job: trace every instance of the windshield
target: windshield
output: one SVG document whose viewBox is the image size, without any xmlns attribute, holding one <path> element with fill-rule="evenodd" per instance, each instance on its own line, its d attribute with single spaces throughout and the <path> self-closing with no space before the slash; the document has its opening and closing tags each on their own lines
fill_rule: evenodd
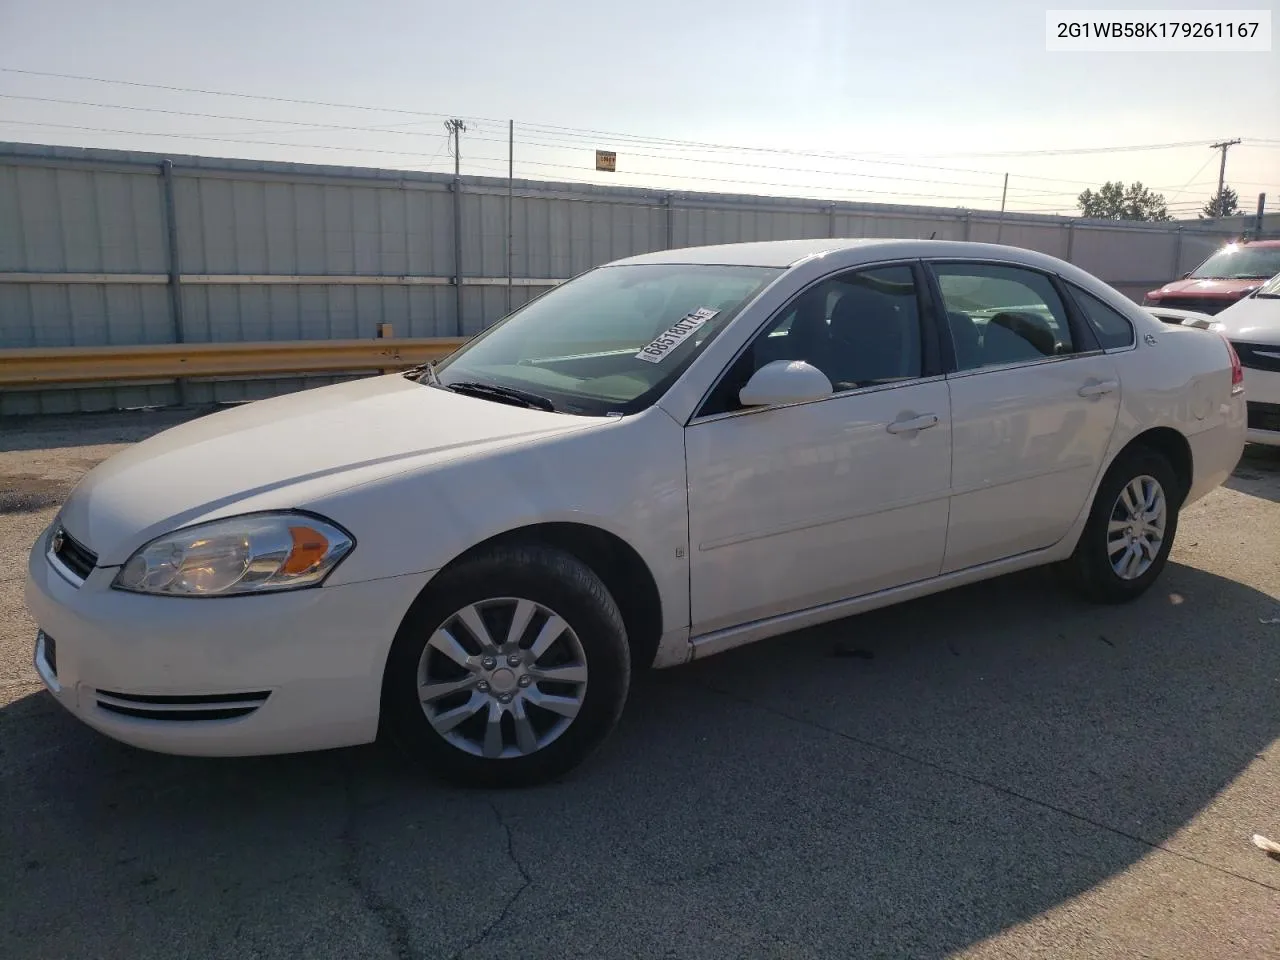
<svg viewBox="0 0 1280 960">
<path fill-rule="evenodd" d="M 1273 277 L 1256 292 L 1255 296 L 1259 297 L 1276 298 L 1280 298 L 1280 272 Z"/>
<path fill-rule="evenodd" d="M 640 264 L 599 267 L 547 292 L 470 342 L 434 368 L 437 386 L 496 398 L 500 389 L 508 402 L 532 399 L 560 412 L 599 416 L 640 411 L 656 400 L 700 351 L 754 296 L 783 271 L 776 268 L 689 264 Z"/>
<path fill-rule="evenodd" d="M 1190 275 L 1194 279 L 1265 279 L 1280 273 L 1280 247 L 1257 247 L 1230 245 L 1220 250 L 1208 259 Z"/>
</svg>

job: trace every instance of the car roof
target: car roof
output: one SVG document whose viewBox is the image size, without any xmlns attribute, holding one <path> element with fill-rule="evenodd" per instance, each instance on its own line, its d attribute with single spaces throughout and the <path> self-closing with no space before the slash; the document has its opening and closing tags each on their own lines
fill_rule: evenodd
<svg viewBox="0 0 1280 960">
<path fill-rule="evenodd" d="M 857 250 L 864 254 L 867 261 L 884 258 L 958 256 L 967 258 L 994 257 L 1032 263 L 1049 259 L 1033 251 L 1010 246 L 959 241 L 881 238 L 822 238 L 738 243 L 680 248 L 639 255 L 615 261 L 610 265 L 655 264 L 702 264 L 788 268 L 807 260 L 840 252 Z"/>
</svg>

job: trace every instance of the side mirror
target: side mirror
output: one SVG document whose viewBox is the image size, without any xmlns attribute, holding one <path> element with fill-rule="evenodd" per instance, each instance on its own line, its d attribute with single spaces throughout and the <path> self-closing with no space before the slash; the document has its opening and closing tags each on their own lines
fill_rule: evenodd
<svg viewBox="0 0 1280 960">
<path fill-rule="evenodd" d="M 765 365 L 755 372 L 739 393 L 739 401 L 745 406 L 766 406 L 792 404 L 819 399 L 832 395 L 834 390 L 828 378 L 815 367 L 803 361 L 776 360 Z"/>
</svg>

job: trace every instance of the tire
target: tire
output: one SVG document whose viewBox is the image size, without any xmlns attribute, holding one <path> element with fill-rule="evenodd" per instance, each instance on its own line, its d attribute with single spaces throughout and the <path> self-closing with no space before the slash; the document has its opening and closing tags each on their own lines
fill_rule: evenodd
<svg viewBox="0 0 1280 960">
<path fill-rule="evenodd" d="M 1139 446 L 1123 452 L 1111 466 L 1098 489 L 1086 524 L 1073 554 L 1061 567 L 1073 587 L 1086 598 L 1098 603 L 1113 604 L 1131 601 L 1143 594 L 1159 576 L 1166 563 L 1176 535 L 1180 505 L 1185 492 L 1167 458 L 1151 448 Z M 1140 550 L 1139 563 L 1150 560 L 1145 569 L 1132 568 L 1127 576 L 1122 576 L 1113 564 L 1125 556 L 1127 551 L 1122 545 L 1116 554 L 1111 551 L 1126 535 L 1126 531 L 1110 532 L 1110 524 L 1127 522 L 1127 509 L 1121 501 L 1122 494 L 1134 484 L 1141 483 L 1150 490 L 1149 480 L 1158 485 L 1164 504 L 1163 529 L 1153 558 L 1148 550 Z M 1139 523 L 1137 530 L 1150 532 L 1150 526 Z M 1154 537 L 1147 532 L 1145 540 L 1155 545 Z"/>
<path fill-rule="evenodd" d="M 445 571 L 433 580 L 407 613 L 393 643 L 383 680 L 383 719 L 392 739 L 433 774 L 458 785 L 499 788 L 530 786 L 561 777 L 581 764 L 606 739 L 619 720 L 629 689 L 631 663 L 625 628 L 616 604 L 599 577 L 574 556 L 554 548 L 531 544 L 496 547 Z M 485 632 L 498 650 L 485 646 L 477 633 Z M 431 699 L 420 699 L 420 684 L 425 683 Z M 457 693 L 433 695 L 458 685 Z M 512 625 L 519 617 L 524 629 Z"/>
</svg>

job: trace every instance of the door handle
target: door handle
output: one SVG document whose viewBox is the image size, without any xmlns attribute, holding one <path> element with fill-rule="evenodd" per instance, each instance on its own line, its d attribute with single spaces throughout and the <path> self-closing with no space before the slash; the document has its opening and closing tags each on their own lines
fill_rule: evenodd
<svg viewBox="0 0 1280 960">
<path fill-rule="evenodd" d="M 935 426 L 939 423 L 939 417 L 935 414 L 926 414 L 909 419 L 892 422 L 886 427 L 888 433 L 895 434 L 907 433 L 925 429 Z"/>
<path fill-rule="evenodd" d="M 1118 381 L 1111 380 L 1086 385 L 1081 387 L 1078 391 L 1078 396 L 1089 398 L 1099 397 L 1112 392 L 1119 387 Z"/>
</svg>

